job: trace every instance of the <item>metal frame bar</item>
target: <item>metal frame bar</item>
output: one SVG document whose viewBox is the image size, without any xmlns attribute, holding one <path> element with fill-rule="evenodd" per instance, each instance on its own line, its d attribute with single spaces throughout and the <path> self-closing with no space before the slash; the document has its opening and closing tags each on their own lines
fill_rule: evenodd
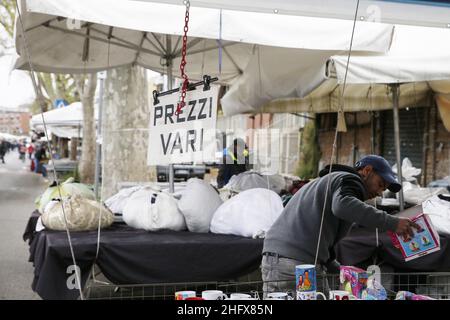
<svg viewBox="0 0 450 320">
<path fill-rule="evenodd" d="M 393 97 L 393 112 L 394 128 L 394 132 L 396 151 L 397 172 L 399 183 L 402 185 L 401 150 L 400 138 L 399 117 L 399 90 L 400 84 L 391 84 L 390 87 L 392 91 Z M 403 188 L 399 192 L 399 203 L 400 211 L 404 211 L 404 199 Z"/>
<path fill-rule="evenodd" d="M 206 39 L 200 38 L 194 38 L 187 46 L 186 51 L 187 51 L 198 44 L 199 43 Z M 180 49 L 178 50 L 173 52 L 173 57 L 179 57 L 181 55 L 182 51 L 182 49 Z"/>
<path fill-rule="evenodd" d="M 135 58 L 132 64 L 133 65 L 135 65 L 142 49 L 143 48 L 143 44 L 146 37 L 147 32 L 143 32 L 143 33 L 140 43 L 139 48 L 136 53 Z"/>
</svg>

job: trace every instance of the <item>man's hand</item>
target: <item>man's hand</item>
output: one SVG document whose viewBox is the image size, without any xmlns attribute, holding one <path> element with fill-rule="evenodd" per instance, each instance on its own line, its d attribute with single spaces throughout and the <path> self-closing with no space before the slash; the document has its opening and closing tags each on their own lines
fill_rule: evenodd
<svg viewBox="0 0 450 320">
<path fill-rule="evenodd" d="M 413 238 L 414 234 L 413 228 L 420 230 L 421 228 L 419 225 L 409 219 L 410 218 L 399 217 L 399 221 L 397 227 L 395 231 L 397 234 L 402 235 L 405 240 Z"/>
</svg>

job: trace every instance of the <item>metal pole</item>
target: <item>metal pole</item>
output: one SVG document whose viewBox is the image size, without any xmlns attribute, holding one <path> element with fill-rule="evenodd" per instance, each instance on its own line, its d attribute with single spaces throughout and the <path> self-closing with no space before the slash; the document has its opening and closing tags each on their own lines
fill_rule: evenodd
<svg viewBox="0 0 450 320">
<path fill-rule="evenodd" d="M 398 179 L 401 185 L 402 183 L 401 156 L 400 147 L 399 118 L 399 84 L 392 84 L 391 87 L 393 95 L 393 114 L 394 128 L 394 132 L 396 151 L 396 157 L 397 169 Z M 399 199 L 400 211 L 404 211 L 404 200 L 403 189 L 401 189 L 399 193 Z"/>
<path fill-rule="evenodd" d="M 167 89 L 170 90 L 172 89 L 173 78 L 172 67 L 173 60 L 172 55 L 171 37 L 170 35 L 166 35 L 166 44 L 167 66 Z M 174 193 L 174 168 L 173 164 L 169 164 L 169 191 L 170 193 Z"/>
<path fill-rule="evenodd" d="M 104 81 L 106 74 L 104 71 L 99 73 L 99 77 L 100 85 L 99 94 L 98 117 L 97 129 L 96 140 L 96 152 L 95 175 L 95 183 L 94 190 L 97 201 L 99 198 L 100 175 L 101 169 L 101 151 L 102 146 L 101 142 L 102 116 L 103 101 L 104 87 Z M 94 124 L 95 122 L 95 103 L 94 105 Z"/>
</svg>

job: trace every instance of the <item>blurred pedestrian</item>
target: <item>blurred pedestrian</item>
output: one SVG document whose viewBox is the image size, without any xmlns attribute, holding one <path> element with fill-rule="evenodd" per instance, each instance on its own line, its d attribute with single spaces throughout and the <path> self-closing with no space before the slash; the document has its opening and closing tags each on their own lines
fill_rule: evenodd
<svg viewBox="0 0 450 320">
<path fill-rule="evenodd" d="M 29 159 L 32 159 L 32 155 L 33 155 L 35 149 L 33 145 L 33 143 L 31 143 L 28 145 L 27 152 L 28 150 Z"/>
<path fill-rule="evenodd" d="M 228 148 L 223 150 L 223 162 L 220 166 L 218 176 L 217 178 L 218 188 L 224 187 L 229 181 L 233 175 L 237 175 L 243 172 L 250 170 L 251 166 L 249 162 L 249 150 L 246 144 L 243 139 L 237 138 L 233 140 L 233 142 Z"/>
<path fill-rule="evenodd" d="M 42 173 L 43 178 L 47 177 L 47 172 L 46 167 L 43 165 L 46 164 L 48 160 L 47 154 L 46 147 L 47 146 L 43 145 L 35 151 L 35 172 L 38 173 Z"/>
<path fill-rule="evenodd" d="M 5 140 L 1 140 L 0 145 L 0 157 L 2 161 L 2 163 L 5 163 L 4 157 L 7 151 L 7 144 Z"/>
<path fill-rule="evenodd" d="M 24 162 L 25 162 L 27 149 L 25 143 L 26 142 L 20 142 L 19 145 L 19 159 L 23 160 L 21 161 Z"/>
</svg>

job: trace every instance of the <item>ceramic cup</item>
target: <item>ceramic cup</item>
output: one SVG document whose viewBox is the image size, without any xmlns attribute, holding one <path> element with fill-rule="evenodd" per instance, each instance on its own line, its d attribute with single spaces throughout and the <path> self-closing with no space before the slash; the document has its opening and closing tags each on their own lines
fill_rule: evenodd
<svg viewBox="0 0 450 320">
<path fill-rule="evenodd" d="M 327 300 L 325 295 L 321 292 L 311 291 L 297 291 L 297 300 L 317 300 L 317 296 L 319 295 L 324 299 L 322 300 Z"/>
<path fill-rule="evenodd" d="M 284 292 L 272 292 L 267 294 L 267 300 L 293 300 L 293 298 L 291 296 Z"/>
<path fill-rule="evenodd" d="M 357 298 L 348 292 L 341 290 L 333 290 L 329 292 L 329 299 L 332 300 L 354 300 Z"/>
<path fill-rule="evenodd" d="M 316 270 L 314 265 L 309 264 L 305 264 L 303 265 L 298 265 L 295 267 L 296 281 L 296 291 L 299 292 L 306 292 L 315 291 L 317 290 L 316 279 Z"/>
<path fill-rule="evenodd" d="M 224 291 L 216 290 L 207 290 L 202 292 L 202 298 L 205 300 L 223 300 L 227 299 L 227 296 L 222 292 Z"/>
<path fill-rule="evenodd" d="M 175 292 L 175 300 L 186 300 L 187 298 L 191 298 L 196 297 L 196 292 L 194 291 L 177 291 L 179 292 Z"/>
</svg>

